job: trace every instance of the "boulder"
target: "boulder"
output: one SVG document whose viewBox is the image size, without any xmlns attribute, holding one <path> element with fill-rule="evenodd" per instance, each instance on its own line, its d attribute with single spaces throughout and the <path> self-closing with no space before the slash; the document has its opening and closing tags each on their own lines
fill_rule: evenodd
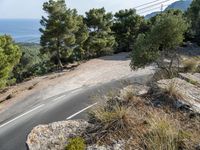
<svg viewBox="0 0 200 150">
<path fill-rule="evenodd" d="M 87 122 L 82 120 L 74 120 L 76 121 L 68 120 L 70 121 L 65 121 L 57 122 L 46 125 L 40 125 L 34 128 L 28 136 L 27 141 L 28 142 L 26 142 L 29 149 L 30 150 L 60 150 L 65 149 L 65 147 L 67 144 L 67 139 L 77 136 L 79 136 L 83 134 L 88 126 L 90 126 L 91 125 Z"/>
<path fill-rule="evenodd" d="M 188 82 L 184 80 L 177 78 L 173 78 L 175 79 L 169 79 L 161 80 L 157 82 L 157 86 L 160 91 L 166 91 L 171 85 L 173 83 L 176 89 L 175 93 L 176 92 L 182 95 L 181 98 L 178 99 L 178 101 L 177 105 L 178 105 L 182 104 L 190 107 L 190 109 L 198 113 L 200 113 L 200 88 L 195 85 Z"/>
</svg>

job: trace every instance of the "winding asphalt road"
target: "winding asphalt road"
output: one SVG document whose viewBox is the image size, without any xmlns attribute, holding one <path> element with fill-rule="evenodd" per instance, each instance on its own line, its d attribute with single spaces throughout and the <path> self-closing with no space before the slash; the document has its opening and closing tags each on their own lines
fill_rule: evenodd
<svg viewBox="0 0 200 150">
<path fill-rule="evenodd" d="M 27 136 L 30 132 L 32 128 L 40 124 L 45 124 L 53 122 L 60 121 L 68 119 L 87 119 L 86 113 L 86 109 L 93 106 L 96 102 L 93 100 L 91 100 L 91 96 L 97 95 L 95 94 L 100 93 L 102 94 L 105 93 L 110 89 L 116 88 L 120 88 L 124 86 L 121 81 L 112 81 L 109 83 L 91 87 L 85 87 L 71 91 L 66 92 L 48 99 L 42 104 L 39 104 L 28 110 L 27 110 L 20 114 L 14 116 L 0 123 L 0 150 L 26 150 L 27 148 L 25 143 Z M 148 75 L 146 76 L 142 76 L 134 77 L 127 79 L 133 83 L 139 83 L 143 84 L 143 81 L 148 81 L 146 80 L 152 76 Z"/>
</svg>

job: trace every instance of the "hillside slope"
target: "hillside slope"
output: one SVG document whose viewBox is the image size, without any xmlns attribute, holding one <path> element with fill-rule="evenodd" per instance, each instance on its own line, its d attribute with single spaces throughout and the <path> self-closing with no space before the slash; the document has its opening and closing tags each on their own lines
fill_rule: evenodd
<svg viewBox="0 0 200 150">
<path fill-rule="evenodd" d="M 186 11 L 189 7 L 192 2 L 192 0 L 180 0 L 178 1 L 173 3 L 168 6 L 165 10 L 166 12 L 166 10 L 175 9 L 179 9 L 183 11 Z M 157 12 L 153 12 L 145 16 L 146 19 L 148 19 L 155 16 L 156 15 L 160 13 L 160 11 L 155 11 Z"/>
</svg>

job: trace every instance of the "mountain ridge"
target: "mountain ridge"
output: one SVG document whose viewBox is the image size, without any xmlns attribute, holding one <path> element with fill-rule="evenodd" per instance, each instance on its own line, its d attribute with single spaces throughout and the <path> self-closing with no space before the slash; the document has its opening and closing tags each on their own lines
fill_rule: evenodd
<svg viewBox="0 0 200 150">
<path fill-rule="evenodd" d="M 183 11 L 185 11 L 189 8 L 191 3 L 192 3 L 192 0 L 181 0 L 177 1 L 169 5 L 164 11 L 172 9 L 179 9 Z M 146 19 L 148 19 L 155 16 L 156 15 L 160 13 L 160 11 L 155 11 L 157 12 L 153 12 L 145 16 Z"/>
</svg>

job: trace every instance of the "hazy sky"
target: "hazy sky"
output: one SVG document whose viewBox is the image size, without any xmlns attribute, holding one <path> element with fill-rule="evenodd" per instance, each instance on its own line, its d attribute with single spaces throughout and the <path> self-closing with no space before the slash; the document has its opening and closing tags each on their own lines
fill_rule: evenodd
<svg viewBox="0 0 200 150">
<path fill-rule="evenodd" d="M 45 14 L 42 10 L 42 5 L 46 0 L 0 0 L 0 18 L 36 18 L 38 19 L 42 17 L 40 16 Z M 105 7 L 107 11 L 110 11 L 115 12 L 121 9 L 129 8 L 133 8 L 139 5 L 150 2 L 154 1 L 156 0 L 66 0 L 67 6 L 71 8 L 76 8 L 80 14 L 84 14 L 84 12 L 90 10 L 88 9 L 94 8 Z M 169 4 L 177 0 L 171 0 L 168 2 L 163 4 L 165 5 Z M 159 7 L 162 5 L 158 5 L 153 7 Z M 158 2 L 161 1 L 165 1 L 163 0 L 158 0 Z"/>
</svg>

